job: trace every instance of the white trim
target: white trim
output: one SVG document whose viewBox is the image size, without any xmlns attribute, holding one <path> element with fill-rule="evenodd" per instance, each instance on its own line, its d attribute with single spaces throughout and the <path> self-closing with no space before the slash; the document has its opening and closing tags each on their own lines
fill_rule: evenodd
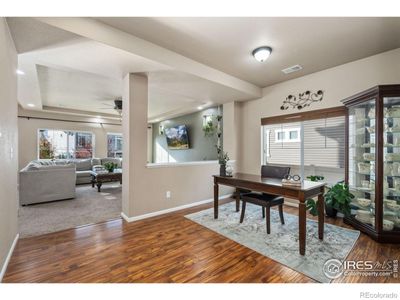
<svg viewBox="0 0 400 300">
<path fill-rule="evenodd" d="M 121 217 L 127 222 L 132 222 L 140 220 L 157 216 L 184 209 L 208 203 L 213 202 L 213 198 L 209 199 L 203 200 L 196 202 L 179 206 L 167 209 L 149 213 L 142 215 L 132 217 L 128 217 L 127 215 L 122 212 L 121 213 Z M 231 195 L 233 194 L 227 194 L 229 195 L 224 195 L 219 197 L 219 199 L 225 199 L 233 196 Z"/>
<path fill-rule="evenodd" d="M 8 253 L 1 270 L 0 275 L 0 282 L 2 282 L 4 276 L 10 260 L 16 245 L 19 238 L 19 232 L 14 239 L 14 240 L 10 248 Z"/>
<path fill-rule="evenodd" d="M 215 164 L 216 165 L 218 164 L 218 160 L 209 160 L 205 161 L 201 161 L 181 162 L 161 163 L 150 163 L 146 164 L 146 168 L 153 168 L 172 167 L 188 166 L 199 165 L 211 165 Z M 231 160 L 227 163 L 230 164 L 235 163 L 235 160 Z"/>
</svg>

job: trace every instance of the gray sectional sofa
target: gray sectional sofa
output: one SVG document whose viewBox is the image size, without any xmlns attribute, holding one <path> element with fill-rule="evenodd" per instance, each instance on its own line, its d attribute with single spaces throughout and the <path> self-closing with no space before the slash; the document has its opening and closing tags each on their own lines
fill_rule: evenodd
<svg viewBox="0 0 400 300">
<path fill-rule="evenodd" d="M 20 204 L 23 205 L 74 198 L 75 196 L 75 185 L 91 183 L 91 177 L 90 172 L 95 165 L 103 165 L 107 162 L 113 162 L 117 164 L 118 168 L 122 168 L 122 158 L 94 158 L 92 159 L 77 159 L 55 160 L 36 160 L 32 161 L 24 168 L 19 173 L 19 184 Z"/>
</svg>

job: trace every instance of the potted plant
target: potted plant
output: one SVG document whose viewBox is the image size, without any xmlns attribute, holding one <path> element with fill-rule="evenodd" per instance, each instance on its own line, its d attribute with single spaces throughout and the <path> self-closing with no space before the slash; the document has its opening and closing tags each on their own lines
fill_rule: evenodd
<svg viewBox="0 0 400 300">
<path fill-rule="evenodd" d="M 342 182 L 337 183 L 331 187 L 327 187 L 327 191 L 324 196 L 325 202 L 325 212 L 328 217 L 336 217 L 338 211 L 342 213 L 346 216 L 350 216 L 351 210 L 350 205 L 351 201 L 354 197 L 354 195 L 350 193 L 348 185 Z M 307 199 L 306 204 L 307 209 L 309 209 L 311 214 L 315 216 L 318 214 L 317 205 L 314 199 Z"/>
<path fill-rule="evenodd" d="M 226 166 L 229 159 L 228 153 L 223 151 L 222 147 L 218 146 L 217 147 L 218 159 L 220 167 L 220 176 L 226 176 Z"/>
<path fill-rule="evenodd" d="M 214 135 L 216 127 L 215 129 L 215 127 L 212 119 L 211 116 L 204 116 L 205 118 L 203 128 L 204 135 L 207 137 L 212 137 Z"/>
<path fill-rule="evenodd" d="M 117 164 L 112 162 L 108 162 L 104 163 L 104 166 L 106 170 L 110 173 L 114 172 L 114 169 L 117 168 Z"/>
</svg>

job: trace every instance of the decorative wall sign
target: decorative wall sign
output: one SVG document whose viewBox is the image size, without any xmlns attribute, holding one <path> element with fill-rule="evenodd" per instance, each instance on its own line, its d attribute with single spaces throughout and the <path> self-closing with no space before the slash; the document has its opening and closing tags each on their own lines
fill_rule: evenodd
<svg viewBox="0 0 400 300">
<path fill-rule="evenodd" d="M 287 96 L 282 105 L 280 108 L 282 110 L 286 110 L 290 107 L 299 109 L 300 110 L 311 105 L 311 103 L 316 102 L 322 101 L 324 92 L 321 90 L 319 90 L 315 93 L 314 93 L 310 91 L 306 91 L 302 93 L 299 93 L 298 98 L 297 100 L 296 96 L 292 95 Z"/>
</svg>

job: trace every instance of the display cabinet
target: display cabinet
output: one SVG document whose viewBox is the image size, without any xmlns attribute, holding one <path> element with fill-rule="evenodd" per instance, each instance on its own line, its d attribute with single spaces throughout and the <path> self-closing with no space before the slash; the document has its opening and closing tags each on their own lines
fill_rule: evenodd
<svg viewBox="0 0 400 300">
<path fill-rule="evenodd" d="M 346 121 L 346 179 L 351 191 L 355 196 L 351 204 L 352 212 L 350 217 L 345 218 L 345 222 L 366 233 L 379 242 L 385 242 L 396 243 L 400 242 L 400 85 L 380 85 L 357 94 L 342 101 L 348 110 Z"/>
</svg>

